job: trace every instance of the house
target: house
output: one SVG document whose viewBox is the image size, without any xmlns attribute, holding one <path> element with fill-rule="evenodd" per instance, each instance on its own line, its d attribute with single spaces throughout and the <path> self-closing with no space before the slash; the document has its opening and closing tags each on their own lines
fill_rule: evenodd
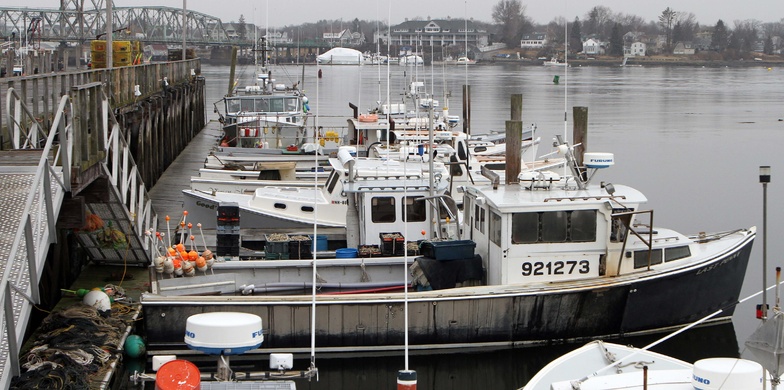
<svg viewBox="0 0 784 390">
<path fill-rule="evenodd" d="M 447 46 L 456 45 L 462 47 L 468 45 L 476 47 L 483 47 L 488 45 L 490 34 L 485 30 L 475 25 L 473 20 L 455 19 L 439 19 L 437 20 L 408 20 L 403 23 L 391 27 L 389 37 L 383 34 L 374 34 L 374 40 L 380 40 L 386 44 L 388 39 L 390 44 L 400 46 Z"/>
<path fill-rule="evenodd" d="M 522 36 L 520 47 L 523 49 L 539 48 L 543 48 L 546 43 L 546 33 L 533 33 L 531 34 L 527 34 Z"/>
<path fill-rule="evenodd" d="M 677 42 L 673 50 L 673 55 L 691 55 L 695 54 L 695 49 L 693 43 L 689 41 L 681 41 Z"/>
<path fill-rule="evenodd" d="M 338 46 L 356 46 L 361 45 L 365 43 L 364 35 L 358 32 L 352 33 L 349 29 L 345 29 L 341 31 L 336 33 L 331 32 L 327 33 L 323 33 L 322 38 L 324 40 L 332 43 Z"/>
<path fill-rule="evenodd" d="M 636 41 L 631 44 L 629 54 L 631 56 L 645 56 L 646 54 L 646 44 L 642 42 Z"/>
<path fill-rule="evenodd" d="M 600 41 L 590 38 L 583 42 L 583 53 L 586 55 L 599 55 L 604 54 L 604 48 Z"/>
</svg>

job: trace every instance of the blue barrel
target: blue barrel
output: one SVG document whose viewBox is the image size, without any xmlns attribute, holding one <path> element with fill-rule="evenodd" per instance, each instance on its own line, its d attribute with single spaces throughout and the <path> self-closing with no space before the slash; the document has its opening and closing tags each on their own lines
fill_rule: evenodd
<svg viewBox="0 0 784 390">
<path fill-rule="evenodd" d="M 358 250 L 355 248 L 341 248 L 336 250 L 336 258 L 354 258 L 358 257 Z"/>
<path fill-rule="evenodd" d="M 327 235 L 317 235 L 315 240 L 313 240 L 315 247 L 315 251 L 327 251 L 328 249 L 328 239 Z M 313 235 L 309 235 L 307 236 L 311 238 L 311 241 L 313 239 Z"/>
</svg>

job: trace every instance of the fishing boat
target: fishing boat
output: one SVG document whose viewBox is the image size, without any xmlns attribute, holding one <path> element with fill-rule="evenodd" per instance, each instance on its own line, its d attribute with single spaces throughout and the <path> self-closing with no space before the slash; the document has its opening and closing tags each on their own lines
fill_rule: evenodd
<svg viewBox="0 0 784 390">
<path fill-rule="evenodd" d="M 216 111 L 223 126 L 223 136 L 215 153 L 229 155 L 240 149 L 257 151 L 254 153 L 280 154 L 284 152 L 317 151 L 322 146 L 317 144 L 314 130 L 307 131 L 307 121 L 310 116 L 308 98 L 298 87 L 299 82 L 295 82 L 291 85 L 277 82 L 266 62 L 266 40 L 262 37 L 261 44 L 262 59 L 259 64 L 256 58 L 255 84 L 234 88 L 230 94 L 214 104 Z M 218 107 L 222 103 L 223 110 Z"/>
<path fill-rule="evenodd" d="M 609 389 L 628 390 L 659 389 L 676 390 L 713 389 L 763 389 L 763 378 L 766 372 L 759 363 L 749 360 L 730 357 L 719 357 L 702 359 L 691 363 L 645 349 L 595 340 L 554 360 L 537 373 L 522 390 L 574 390 Z"/>
<path fill-rule="evenodd" d="M 652 348 L 693 327 L 708 319 L 710 315 L 641 348 L 595 340 L 557 358 L 538 371 L 521 390 L 658 389 L 765 389 L 770 382 L 773 389 L 777 388 L 784 365 L 780 358 L 784 350 L 784 312 L 780 310 L 777 287 L 776 305 L 772 311 L 772 316 L 762 315 L 760 325 L 744 344 L 752 354 L 751 359 L 741 359 L 734 356 L 711 356 L 692 363 L 651 351 Z M 778 267 L 776 282 L 777 286 L 781 284 L 780 271 Z M 763 292 L 761 291 L 741 301 L 747 300 Z"/>
<path fill-rule="evenodd" d="M 356 148 L 345 145 L 335 158 L 330 158 L 331 167 L 329 176 L 321 186 L 313 179 L 274 183 L 270 180 L 191 180 L 191 189 L 183 191 L 185 210 L 189 210 L 192 219 L 203 221 L 203 227 L 210 229 L 216 226 L 216 211 L 221 203 L 237 203 L 240 209 L 241 228 L 258 228 L 275 227 L 283 229 L 298 229 L 305 230 L 312 227 L 314 223 L 320 228 L 335 227 L 346 228 L 347 198 L 345 178 L 351 176 L 352 180 L 360 182 L 357 186 L 366 186 L 371 190 L 378 187 L 387 188 L 402 188 L 411 191 L 416 188 L 429 188 L 430 165 L 421 161 L 416 162 L 373 158 L 355 158 Z M 435 193 L 444 193 L 447 189 L 449 172 L 443 164 L 437 162 L 432 168 L 436 187 Z M 394 179 L 405 179 L 395 183 Z"/>
<path fill-rule="evenodd" d="M 156 273 L 141 300 L 150 350 L 181 344 L 183 321 L 190 315 L 207 311 L 241 311 L 258 315 L 270 326 L 265 338 L 270 349 L 307 347 L 314 336 L 317 348 L 344 349 L 446 348 L 465 345 L 504 346 L 560 340 L 574 341 L 622 335 L 644 334 L 691 322 L 738 300 L 756 231 L 754 227 L 688 236 L 651 224 L 652 211 L 644 211 L 645 195 L 630 187 L 611 184 L 604 176 L 597 185 L 593 177 L 615 163 L 610 153 L 574 153 L 574 148 L 559 139 L 557 150 L 568 160 L 571 174 L 540 172 L 508 176 L 503 185 L 489 172 L 490 184 L 463 187 L 463 215 L 453 211 L 455 202 L 446 194 L 427 195 L 392 185 L 405 178 L 369 185 L 351 175 L 341 177 L 347 202 L 344 241 L 330 241 L 326 247 L 306 244 L 305 261 L 291 258 L 293 239 L 266 248 L 278 253 L 275 260 L 216 261 L 211 268 L 189 278 Z M 314 304 L 317 315 L 312 326 L 309 308 Z M 404 329 L 403 307 L 408 307 L 408 327 Z M 315 283 L 320 293 L 314 298 L 308 293 Z M 319 229 L 313 229 L 311 239 L 317 241 Z M 722 316 L 732 316 L 730 308 Z"/>
<path fill-rule="evenodd" d="M 544 67 L 545 66 L 552 67 L 566 67 L 567 63 L 563 61 L 560 61 L 556 58 L 552 58 L 543 62 Z"/>
</svg>

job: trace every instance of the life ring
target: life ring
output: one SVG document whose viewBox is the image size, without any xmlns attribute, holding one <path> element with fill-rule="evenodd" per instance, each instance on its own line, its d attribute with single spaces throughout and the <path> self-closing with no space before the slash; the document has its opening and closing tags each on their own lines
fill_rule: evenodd
<svg viewBox="0 0 784 390">
<path fill-rule="evenodd" d="M 379 117 L 375 114 L 362 114 L 361 116 L 360 114 L 358 120 L 361 122 L 377 122 Z"/>
</svg>

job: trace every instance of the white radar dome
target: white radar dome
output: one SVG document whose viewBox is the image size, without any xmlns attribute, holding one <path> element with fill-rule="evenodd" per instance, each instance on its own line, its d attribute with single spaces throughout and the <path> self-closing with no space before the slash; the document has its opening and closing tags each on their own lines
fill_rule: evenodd
<svg viewBox="0 0 784 390">
<path fill-rule="evenodd" d="M 213 312 L 193 315 L 187 319 L 184 342 L 192 349 L 214 355 L 220 354 L 227 355 L 236 355 L 260 347 L 263 341 L 262 326 L 262 321 L 260 317 L 254 314 L 234 312 Z"/>
<path fill-rule="evenodd" d="M 693 369 L 692 382 L 695 389 L 710 390 L 718 389 L 729 390 L 751 390 L 762 389 L 763 367 L 759 364 L 750 360 L 731 358 L 711 358 L 700 360 L 694 363 Z"/>
<path fill-rule="evenodd" d="M 584 153 L 584 162 L 586 167 L 598 169 L 603 168 L 607 168 L 614 165 L 614 155 L 611 153 Z"/>
</svg>

